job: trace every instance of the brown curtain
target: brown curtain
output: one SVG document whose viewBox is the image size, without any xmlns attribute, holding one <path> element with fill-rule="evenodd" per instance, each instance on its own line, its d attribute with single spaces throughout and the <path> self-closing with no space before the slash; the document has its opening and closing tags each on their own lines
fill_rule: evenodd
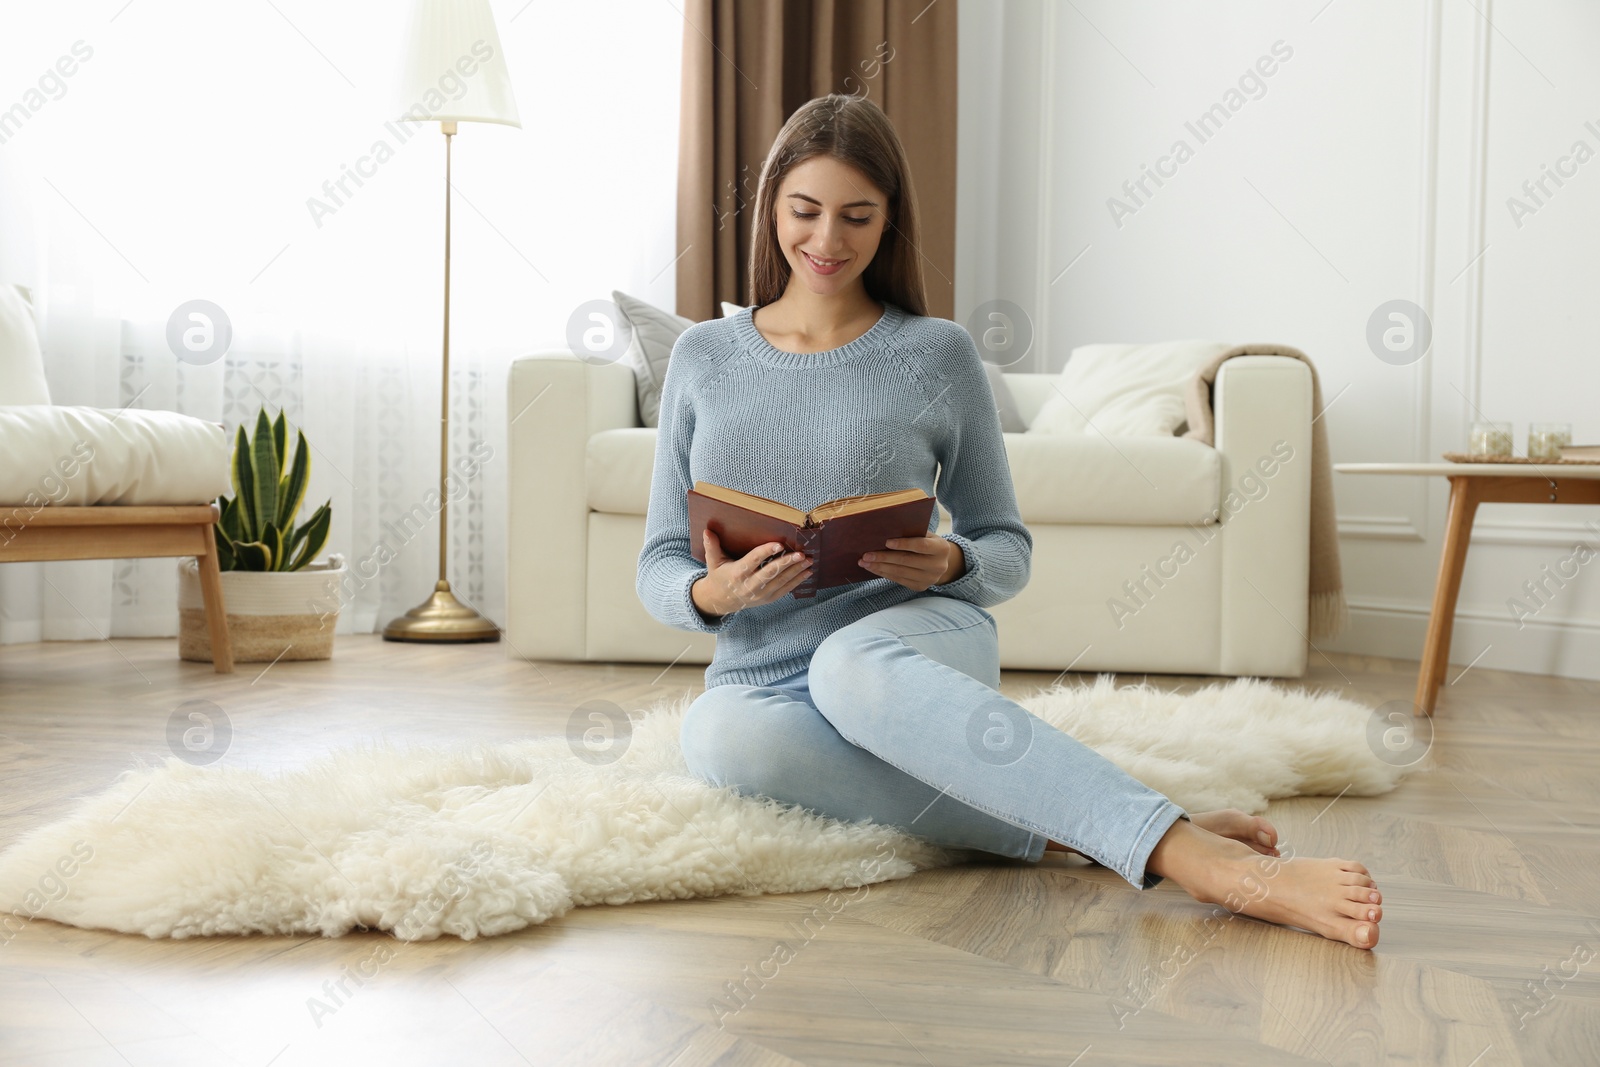
<svg viewBox="0 0 1600 1067">
<path fill-rule="evenodd" d="M 782 124 L 804 101 L 833 92 L 865 95 L 884 110 L 904 144 L 917 194 L 929 314 L 952 319 L 955 239 L 957 0 L 685 0 L 677 235 L 677 313 L 698 322 L 719 316 L 718 301 L 749 303 L 748 259 L 757 186 L 762 165 Z"/>
</svg>

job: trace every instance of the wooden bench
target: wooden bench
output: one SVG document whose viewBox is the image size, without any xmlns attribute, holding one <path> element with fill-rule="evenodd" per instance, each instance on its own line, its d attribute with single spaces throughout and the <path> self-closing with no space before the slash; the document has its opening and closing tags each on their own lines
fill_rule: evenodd
<svg viewBox="0 0 1600 1067">
<path fill-rule="evenodd" d="M 216 673 L 233 673 L 233 663 L 213 531 L 220 512 L 215 504 L 178 506 L 0 506 L 0 563 L 12 562 L 196 556 L 200 580 Z"/>
</svg>

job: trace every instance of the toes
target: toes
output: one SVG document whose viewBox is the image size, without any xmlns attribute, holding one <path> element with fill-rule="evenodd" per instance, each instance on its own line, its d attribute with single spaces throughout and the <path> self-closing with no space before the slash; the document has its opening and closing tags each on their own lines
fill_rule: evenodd
<svg viewBox="0 0 1600 1067">
<path fill-rule="evenodd" d="M 1342 870 L 1369 877 L 1370 873 L 1366 867 L 1358 862 L 1354 861 L 1341 859 L 1337 861 Z"/>
<path fill-rule="evenodd" d="M 1249 831 L 1257 843 L 1267 849 L 1275 849 L 1278 839 L 1277 830 L 1263 817 L 1252 817 L 1249 822 Z"/>
<path fill-rule="evenodd" d="M 1361 920 L 1376 924 L 1382 917 L 1382 907 L 1363 901 L 1347 900 L 1339 902 L 1337 909 L 1342 915 L 1350 919 Z"/>
<path fill-rule="evenodd" d="M 1374 923 L 1359 923 L 1352 932 L 1349 943 L 1359 948 L 1371 948 L 1378 942 L 1378 926 Z"/>
<path fill-rule="evenodd" d="M 1364 886 L 1345 886 L 1345 899 L 1367 905 L 1376 905 L 1382 903 L 1382 896 L 1380 892 L 1370 887 Z"/>
</svg>

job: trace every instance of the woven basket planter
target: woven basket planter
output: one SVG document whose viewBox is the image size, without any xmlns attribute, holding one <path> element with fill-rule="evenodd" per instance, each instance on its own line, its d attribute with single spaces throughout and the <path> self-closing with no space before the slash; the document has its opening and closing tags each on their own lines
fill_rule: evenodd
<svg viewBox="0 0 1600 1067">
<path fill-rule="evenodd" d="M 295 572 L 225 571 L 220 575 L 234 662 L 271 662 L 279 660 L 331 659 L 334 629 L 341 601 L 340 585 L 347 572 L 342 555 L 335 554 Z M 179 653 L 182 660 L 212 662 L 212 654 L 196 560 L 188 557 L 179 563 Z"/>
</svg>

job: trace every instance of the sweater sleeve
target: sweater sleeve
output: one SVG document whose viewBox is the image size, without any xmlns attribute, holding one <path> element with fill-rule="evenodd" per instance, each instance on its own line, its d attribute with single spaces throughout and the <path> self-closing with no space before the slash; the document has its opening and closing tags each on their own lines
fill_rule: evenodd
<svg viewBox="0 0 1600 1067">
<path fill-rule="evenodd" d="M 929 586 L 929 591 L 964 599 L 984 608 L 1015 597 L 1027 584 L 1031 571 L 1032 535 L 1021 520 L 995 403 L 975 344 L 965 330 L 955 326 L 951 331 L 955 352 L 945 364 L 943 434 L 935 446 L 940 467 L 935 495 L 951 514 L 953 532 L 942 536 L 961 547 L 966 568 L 962 576 L 949 583 Z"/>
<path fill-rule="evenodd" d="M 708 567 L 691 555 L 686 492 L 692 485 L 690 474 L 690 449 L 694 428 L 694 414 L 691 395 L 692 369 L 686 356 L 680 357 L 684 339 L 681 334 L 668 361 L 663 383 L 644 544 L 637 562 L 636 592 L 649 614 L 660 622 L 680 630 L 709 633 L 721 632 L 728 616 L 712 619 L 702 614 L 691 598 L 692 583 L 708 573 Z"/>
</svg>

